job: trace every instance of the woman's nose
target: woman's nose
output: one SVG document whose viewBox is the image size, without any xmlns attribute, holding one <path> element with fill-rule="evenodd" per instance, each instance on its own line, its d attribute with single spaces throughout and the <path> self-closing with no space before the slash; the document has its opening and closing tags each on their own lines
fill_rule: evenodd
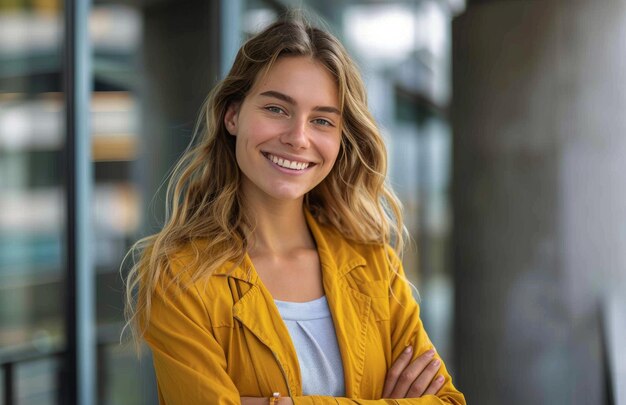
<svg viewBox="0 0 626 405">
<path fill-rule="evenodd" d="M 305 119 L 296 119 L 283 135 L 281 138 L 281 141 L 295 149 L 301 149 L 309 147 L 308 121 Z"/>
</svg>

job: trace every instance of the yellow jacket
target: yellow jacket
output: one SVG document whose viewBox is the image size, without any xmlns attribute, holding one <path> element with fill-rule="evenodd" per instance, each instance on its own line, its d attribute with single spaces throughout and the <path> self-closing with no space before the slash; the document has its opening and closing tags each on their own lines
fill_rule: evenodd
<svg viewBox="0 0 626 405">
<path fill-rule="evenodd" d="M 387 370 L 407 345 L 413 345 L 415 357 L 433 347 L 419 317 L 419 308 L 412 296 L 408 284 L 390 270 L 385 249 L 392 252 L 388 247 L 347 242 L 334 228 L 319 225 L 307 211 L 307 222 L 317 244 L 323 272 L 323 285 L 333 319 L 344 370 L 346 398 L 303 396 L 299 364 L 289 333 L 275 305 L 272 297 L 259 278 L 249 258 L 231 272 L 227 264 L 207 280 L 195 283 L 191 288 L 183 290 L 165 280 L 153 296 L 153 306 L 145 338 L 152 351 L 161 404 L 240 404 L 240 396 L 269 397 L 274 391 L 293 398 L 294 404 L 402 404 L 428 405 L 435 404 L 465 404 L 464 396 L 453 385 L 442 361 L 441 372 L 445 378 L 445 384 L 436 396 L 430 395 L 414 399 L 380 400 Z M 170 263 L 173 275 L 185 267 L 185 254 Z"/>
</svg>

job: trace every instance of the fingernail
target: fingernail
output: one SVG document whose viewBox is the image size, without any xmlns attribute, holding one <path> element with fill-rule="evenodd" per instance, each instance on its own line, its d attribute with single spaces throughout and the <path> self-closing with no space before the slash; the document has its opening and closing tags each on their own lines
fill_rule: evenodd
<svg viewBox="0 0 626 405">
<path fill-rule="evenodd" d="M 428 351 L 427 350 L 426 355 L 429 357 L 433 357 L 435 355 L 435 351 L 436 350 L 432 349 Z"/>
<path fill-rule="evenodd" d="M 440 361 L 441 360 L 437 359 L 435 360 L 431 363 L 433 367 L 438 367 L 440 365 Z"/>
<path fill-rule="evenodd" d="M 409 354 L 412 353 L 412 346 L 407 346 L 404 351 L 405 354 Z"/>
<path fill-rule="evenodd" d="M 436 380 L 437 383 L 442 383 L 444 381 L 444 377 L 441 375 L 437 377 Z"/>
</svg>

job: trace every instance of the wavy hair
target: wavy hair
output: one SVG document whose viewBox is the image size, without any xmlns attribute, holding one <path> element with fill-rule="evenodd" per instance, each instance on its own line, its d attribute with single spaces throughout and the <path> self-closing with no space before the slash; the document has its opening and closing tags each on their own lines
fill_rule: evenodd
<svg viewBox="0 0 626 405">
<path fill-rule="evenodd" d="M 332 225 L 347 239 L 363 243 L 392 245 L 398 254 L 402 252 L 406 230 L 403 223 L 400 202 L 386 183 L 387 160 L 384 142 L 367 105 L 365 88 L 356 65 L 338 40 L 328 32 L 313 26 L 302 18 L 291 16 L 274 23 L 242 45 L 228 75 L 210 93 L 202 108 L 194 138 L 173 170 L 167 187 L 166 216 L 162 230 L 135 243 L 127 255 L 133 263 L 126 280 L 126 318 L 137 343 L 143 334 L 151 309 L 151 295 L 169 268 L 170 259 L 184 248 L 191 246 L 195 258 L 185 271 L 191 283 L 207 277 L 226 262 L 240 264 L 246 253 L 254 218 L 242 208 L 241 176 L 235 157 L 235 138 L 228 134 L 223 120 L 230 104 L 242 102 L 258 77 L 268 71 L 277 58 L 292 56 L 305 56 L 313 58 L 329 70 L 337 83 L 343 125 L 339 155 L 328 176 L 305 196 L 304 203 L 319 222 Z M 171 274 L 171 278 L 179 280 L 180 275 Z M 203 240 L 201 247 L 193 241 Z"/>
</svg>

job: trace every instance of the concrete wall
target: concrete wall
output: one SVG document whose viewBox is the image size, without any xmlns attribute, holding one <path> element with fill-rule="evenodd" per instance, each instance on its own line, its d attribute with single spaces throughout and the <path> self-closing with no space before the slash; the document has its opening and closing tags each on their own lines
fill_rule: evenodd
<svg viewBox="0 0 626 405">
<path fill-rule="evenodd" d="M 471 3 L 453 25 L 453 87 L 455 258 L 457 382 L 466 393 L 470 404 L 600 404 L 606 401 L 599 314 L 602 296 L 626 285 L 626 61 L 626 1 L 514 0 Z"/>
</svg>

